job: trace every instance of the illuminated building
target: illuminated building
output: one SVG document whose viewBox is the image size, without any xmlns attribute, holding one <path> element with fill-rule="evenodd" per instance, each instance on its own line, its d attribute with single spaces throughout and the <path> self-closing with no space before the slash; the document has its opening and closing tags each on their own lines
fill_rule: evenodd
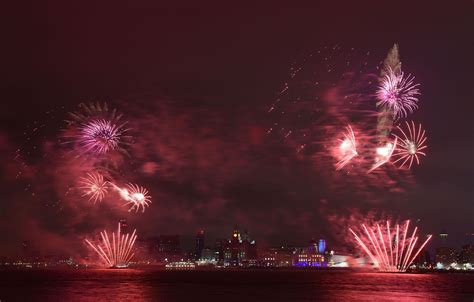
<svg viewBox="0 0 474 302">
<path fill-rule="evenodd" d="M 441 232 L 440 232 L 439 236 L 439 240 L 440 246 L 446 247 L 448 244 L 448 233 L 444 231 L 443 231 Z"/>
<path fill-rule="evenodd" d="M 207 262 L 212 262 L 216 261 L 216 258 L 214 252 L 209 248 L 203 248 L 201 252 L 201 258 L 198 260 L 202 261 Z"/>
<path fill-rule="evenodd" d="M 293 266 L 296 250 L 295 248 L 286 246 L 279 246 L 281 247 L 271 248 L 263 253 L 263 257 L 261 259 L 261 265 L 265 267 L 288 267 Z"/>
<path fill-rule="evenodd" d="M 215 244 L 215 249 L 214 247 L 215 254 L 215 258 L 219 265 L 224 265 L 225 253 L 225 249 L 227 245 L 227 240 L 225 239 L 216 239 Z"/>
<path fill-rule="evenodd" d="M 457 262 L 457 256 L 456 252 L 454 248 L 446 247 L 440 247 L 436 248 L 436 263 L 438 268 L 446 268 Z"/>
<path fill-rule="evenodd" d="M 160 235 L 158 238 L 156 249 L 158 253 L 174 254 L 178 254 L 181 252 L 180 243 L 180 236 L 178 235 Z"/>
<path fill-rule="evenodd" d="M 128 232 L 128 228 L 127 219 L 125 218 L 123 218 L 119 220 L 120 227 L 121 231 L 123 234 L 127 234 Z"/>
<path fill-rule="evenodd" d="M 467 265 L 469 264 L 472 268 L 474 265 L 474 245 L 470 244 L 468 244 L 463 246 L 459 254 L 459 263 L 464 264 L 462 265 Z"/>
<path fill-rule="evenodd" d="M 255 240 L 251 240 L 247 231 L 242 236 L 236 225 L 232 233 L 231 239 L 225 242 L 224 251 L 224 265 L 227 266 L 237 267 L 244 266 L 251 266 L 256 265 L 257 259 L 257 248 Z"/>
<path fill-rule="evenodd" d="M 201 259 L 202 255 L 202 250 L 204 249 L 205 239 L 205 234 L 204 230 L 200 230 L 197 234 L 196 236 L 195 249 L 195 259 L 197 260 Z"/>
<path fill-rule="evenodd" d="M 301 248 L 295 253 L 295 257 L 294 266 L 301 267 L 326 267 L 328 262 L 325 254 L 324 253 L 326 249 L 326 244 L 324 238 L 318 241 L 312 240 L 308 248 Z"/>
<path fill-rule="evenodd" d="M 160 235 L 152 237 L 144 238 L 138 238 L 135 249 L 137 254 L 139 258 L 148 262 L 163 262 L 178 261 L 183 258 L 181 249 L 180 244 L 180 235 Z"/>
<path fill-rule="evenodd" d="M 324 239 L 320 239 L 319 241 L 318 248 L 318 252 L 322 254 L 324 254 L 326 250 L 326 241 Z"/>
</svg>

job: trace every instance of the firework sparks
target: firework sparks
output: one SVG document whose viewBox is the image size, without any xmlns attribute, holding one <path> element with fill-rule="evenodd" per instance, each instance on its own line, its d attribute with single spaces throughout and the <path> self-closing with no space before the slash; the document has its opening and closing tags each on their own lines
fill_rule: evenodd
<svg viewBox="0 0 474 302">
<path fill-rule="evenodd" d="M 107 105 L 98 103 L 89 105 L 79 104 L 83 112 L 79 112 L 69 113 L 73 120 L 67 121 L 70 127 L 65 133 L 66 143 L 73 143 L 79 154 L 87 154 L 102 155 L 115 150 L 123 150 L 120 145 L 127 144 L 128 138 L 125 134 L 129 129 L 124 128 L 127 122 L 120 122 L 122 115 L 116 113 L 115 109 L 109 112 Z"/>
<path fill-rule="evenodd" d="M 416 127 L 413 121 L 411 123 L 405 122 L 408 130 L 408 134 L 399 126 L 396 128 L 400 131 L 401 135 L 393 134 L 398 140 L 397 149 L 393 156 L 399 157 L 393 162 L 396 163 L 404 160 L 398 168 L 402 168 L 408 162 L 408 169 L 410 169 L 412 165 L 414 160 L 416 160 L 417 164 L 420 164 L 419 156 L 426 156 L 423 150 L 427 148 L 426 142 L 427 138 L 425 134 L 425 130 L 423 130 L 421 124 Z"/>
<path fill-rule="evenodd" d="M 348 125 L 344 134 L 344 139 L 339 139 L 340 143 L 338 147 L 336 152 L 339 160 L 336 164 L 336 171 L 341 169 L 350 162 L 352 158 L 358 155 L 356 145 L 356 139 L 353 131 L 350 125 Z"/>
<path fill-rule="evenodd" d="M 369 227 L 362 223 L 363 232 L 359 235 L 349 227 L 349 230 L 354 236 L 358 244 L 380 271 L 389 272 L 405 272 L 416 258 L 431 238 L 432 234 L 428 236 L 424 243 L 419 246 L 417 250 L 415 248 L 419 238 L 417 235 L 417 228 L 416 226 L 410 238 L 407 238 L 410 220 L 407 220 L 404 229 L 402 233 L 399 224 L 396 225 L 395 230 L 391 230 L 389 221 L 386 222 L 386 227 L 379 224 Z"/>
<path fill-rule="evenodd" d="M 398 74 L 394 72 L 391 68 L 387 68 L 387 72 L 378 88 L 377 95 L 379 101 L 376 105 L 381 106 L 385 106 L 392 110 L 396 118 L 405 117 L 416 109 L 418 108 L 418 96 L 420 93 L 418 88 L 419 84 L 414 84 L 414 77 L 410 75 L 406 76 L 401 72 Z"/>
<path fill-rule="evenodd" d="M 85 152 L 92 152 L 98 154 L 104 154 L 112 150 L 116 149 L 119 143 L 121 135 L 124 130 L 120 125 L 117 125 L 109 121 L 101 119 L 103 120 L 93 120 L 86 124 L 81 126 L 80 133 L 77 138 L 78 144 L 82 146 Z"/>
<path fill-rule="evenodd" d="M 130 261 L 134 255 L 132 252 L 133 246 L 137 237 L 135 229 L 130 237 L 129 234 L 121 234 L 120 222 L 119 222 L 117 233 L 112 233 L 112 242 L 109 238 L 106 231 L 101 232 L 102 245 L 99 244 L 95 245 L 86 239 L 85 241 L 101 258 L 105 265 L 112 268 L 123 268 L 128 267 Z"/>
<path fill-rule="evenodd" d="M 119 193 L 122 198 L 126 201 L 125 205 L 131 205 L 129 211 L 136 210 L 134 211 L 138 212 L 141 206 L 143 213 L 146 207 L 148 207 L 151 202 L 151 197 L 148 193 L 148 191 L 143 187 L 131 183 L 127 184 L 127 188 L 121 188 L 113 184 L 113 186 Z"/>
<path fill-rule="evenodd" d="M 83 193 L 82 197 L 89 196 L 89 200 L 93 200 L 94 203 L 102 201 L 105 196 L 108 192 L 109 186 L 108 182 L 104 180 L 104 177 L 99 173 L 94 172 L 92 173 L 87 173 L 87 177 L 82 177 L 79 181 L 79 189 L 81 189 Z"/>
<path fill-rule="evenodd" d="M 397 143 L 397 138 L 395 138 L 394 142 L 389 142 L 384 145 L 384 146 L 376 148 L 376 154 L 375 163 L 372 167 L 368 172 L 369 173 L 373 171 L 379 167 L 383 165 L 389 161 L 396 147 Z"/>
</svg>

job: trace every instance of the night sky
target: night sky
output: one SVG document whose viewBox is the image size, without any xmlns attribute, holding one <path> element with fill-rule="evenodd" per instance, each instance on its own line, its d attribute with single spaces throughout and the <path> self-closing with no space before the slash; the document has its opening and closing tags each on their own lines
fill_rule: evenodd
<svg viewBox="0 0 474 302">
<path fill-rule="evenodd" d="M 187 247 L 198 229 L 205 229 L 210 239 L 227 236 L 236 224 L 263 245 L 287 243 L 303 245 L 312 238 L 326 237 L 333 246 L 344 246 L 343 216 L 380 215 L 403 219 L 415 219 L 424 233 L 449 232 L 456 248 L 470 240 L 465 234 L 474 232 L 474 161 L 472 61 L 474 28 L 474 1 L 410 3 L 409 2 L 363 1 L 358 3 L 278 5 L 272 2 L 244 5 L 236 2 L 183 5 L 154 1 L 129 4 L 46 1 L 6 8 L 2 15 L 1 80 L 2 104 L 0 130 L 1 176 L 0 219 L 0 249 L 12 254 L 25 239 L 47 251 L 76 249 L 81 239 L 126 217 L 143 237 L 160 234 L 181 234 Z M 317 57 L 306 63 L 302 58 L 321 50 L 342 59 L 354 48 L 353 61 L 366 60 L 374 66 L 383 60 L 394 43 L 399 43 L 403 69 L 414 75 L 421 86 L 420 108 L 412 116 L 428 130 L 428 156 L 408 174 L 398 175 L 392 187 L 403 186 L 404 190 L 387 194 L 385 185 L 375 189 L 366 183 L 370 178 L 349 182 L 342 192 L 312 159 L 311 155 L 300 156 L 284 136 L 266 132 L 274 124 L 274 116 L 268 112 L 288 78 L 295 63 L 307 69 L 317 66 Z M 144 214 L 109 207 L 111 200 L 95 205 L 73 194 L 63 196 L 80 163 L 63 162 L 62 146 L 56 146 L 68 112 L 77 110 L 78 103 L 90 101 L 106 102 L 119 110 L 130 123 L 135 142 L 129 149 L 131 155 L 121 162 L 120 173 L 124 179 L 146 185 L 154 201 Z M 410 178 L 409 185 L 400 185 Z"/>
</svg>

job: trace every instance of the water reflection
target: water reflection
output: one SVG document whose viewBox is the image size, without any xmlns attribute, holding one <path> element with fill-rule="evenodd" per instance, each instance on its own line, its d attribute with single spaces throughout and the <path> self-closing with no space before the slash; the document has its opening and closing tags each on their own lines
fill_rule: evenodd
<svg viewBox="0 0 474 302">
<path fill-rule="evenodd" d="M 236 301 L 374 301 L 431 301 L 435 300 L 450 301 L 471 301 L 474 297 L 474 274 L 407 274 L 385 273 L 365 273 L 322 271 L 206 271 L 157 271 L 125 269 L 127 270 L 82 270 L 60 271 L 24 271 L 0 272 L 0 301 L 16 300 L 39 301 L 217 301 L 221 302 Z"/>
</svg>

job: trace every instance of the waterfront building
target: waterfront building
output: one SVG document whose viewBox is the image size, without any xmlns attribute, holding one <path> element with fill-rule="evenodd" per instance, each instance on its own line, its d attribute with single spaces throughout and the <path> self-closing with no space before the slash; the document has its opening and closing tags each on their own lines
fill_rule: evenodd
<svg viewBox="0 0 474 302">
<path fill-rule="evenodd" d="M 195 247 L 195 259 L 197 260 L 201 259 L 202 255 L 202 250 L 204 249 L 205 239 L 205 234 L 204 230 L 200 230 L 197 234 L 196 236 Z"/>
<path fill-rule="evenodd" d="M 452 266 L 455 266 L 457 262 L 457 254 L 455 249 L 454 248 L 446 247 L 439 247 L 437 248 L 436 249 L 436 267 L 439 269 L 443 269 L 448 268 Z"/>
</svg>

